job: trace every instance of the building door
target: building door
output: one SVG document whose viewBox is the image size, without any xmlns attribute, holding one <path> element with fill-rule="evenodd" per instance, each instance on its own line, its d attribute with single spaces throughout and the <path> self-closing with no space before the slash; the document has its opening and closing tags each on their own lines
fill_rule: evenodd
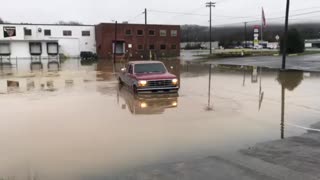
<svg viewBox="0 0 320 180">
<path fill-rule="evenodd" d="M 115 41 L 117 42 L 113 42 L 113 53 L 117 53 L 115 54 L 119 55 L 125 54 L 125 42 L 123 41 Z"/>
<path fill-rule="evenodd" d="M 47 51 L 48 55 L 58 55 L 59 53 L 59 47 L 58 43 L 47 43 Z"/>
<path fill-rule="evenodd" d="M 33 43 L 30 43 L 29 46 L 30 50 L 30 54 L 33 55 L 38 56 L 42 54 L 42 46 L 41 42 L 37 42 Z"/>
</svg>

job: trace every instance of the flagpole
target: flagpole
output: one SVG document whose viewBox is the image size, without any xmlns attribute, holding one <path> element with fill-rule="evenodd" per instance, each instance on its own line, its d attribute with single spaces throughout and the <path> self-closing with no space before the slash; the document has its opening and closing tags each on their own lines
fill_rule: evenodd
<svg viewBox="0 0 320 180">
<path fill-rule="evenodd" d="M 261 17 L 261 44 L 263 41 L 263 28 L 264 24 L 263 15 L 263 8 L 262 6 Z"/>
</svg>

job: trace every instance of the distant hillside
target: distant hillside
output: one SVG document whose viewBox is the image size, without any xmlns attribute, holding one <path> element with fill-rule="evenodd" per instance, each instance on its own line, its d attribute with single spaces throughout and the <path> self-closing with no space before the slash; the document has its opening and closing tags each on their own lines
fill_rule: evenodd
<svg viewBox="0 0 320 180">
<path fill-rule="evenodd" d="M 222 42 L 227 41 L 234 41 L 236 42 L 243 41 L 245 35 L 244 30 L 244 26 L 235 26 L 233 27 L 221 27 L 217 28 L 213 27 L 212 37 L 214 41 L 218 41 Z M 204 26 L 190 25 L 181 25 L 182 37 L 182 42 L 198 42 L 209 41 L 209 28 Z M 301 34 L 304 39 L 311 39 L 320 38 L 320 23 L 304 23 L 302 24 L 291 24 L 288 28 L 296 28 Z M 264 40 L 269 41 L 276 41 L 275 38 L 276 35 L 283 35 L 283 26 L 278 24 L 271 24 L 264 30 Z M 247 36 L 248 40 L 253 40 L 253 26 L 248 25 L 247 30 Z"/>
</svg>

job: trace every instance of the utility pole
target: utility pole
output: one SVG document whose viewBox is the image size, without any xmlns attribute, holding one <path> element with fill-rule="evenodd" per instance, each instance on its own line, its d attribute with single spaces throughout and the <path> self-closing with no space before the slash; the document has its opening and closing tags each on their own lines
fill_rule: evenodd
<svg viewBox="0 0 320 180">
<path fill-rule="evenodd" d="M 147 25 L 147 9 L 146 7 L 144 12 L 145 16 L 145 25 Z"/>
<path fill-rule="evenodd" d="M 115 21 L 115 36 L 114 45 L 113 60 L 113 64 L 115 64 L 116 60 L 116 52 L 117 38 L 117 21 Z"/>
<path fill-rule="evenodd" d="M 244 29 L 244 36 L 245 44 L 244 45 L 246 49 L 247 47 L 247 23 L 249 22 L 244 22 L 244 26 L 245 24 Z"/>
<path fill-rule="evenodd" d="M 288 26 L 289 16 L 290 0 L 287 0 L 286 11 L 285 24 L 285 28 L 283 40 L 283 45 L 282 50 L 283 54 L 282 61 L 282 68 L 283 70 L 286 69 L 286 64 L 287 48 L 288 32 Z"/>
<path fill-rule="evenodd" d="M 215 6 L 216 3 L 214 2 L 210 2 L 212 1 L 206 3 L 206 7 L 209 7 L 210 11 L 210 31 L 209 29 L 210 36 L 209 34 L 210 40 L 210 54 L 212 54 L 212 7 L 216 7 Z"/>
<path fill-rule="evenodd" d="M 212 111 L 213 109 L 213 107 L 211 105 L 211 83 L 212 79 L 211 81 L 212 77 L 212 66 L 210 63 L 209 68 L 209 77 L 208 92 L 208 105 L 206 110 L 208 111 Z"/>
<path fill-rule="evenodd" d="M 144 36 L 144 48 L 143 46 L 144 52 L 144 56 L 143 54 L 144 58 L 142 59 L 147 59 L 148 55 L 147 44 L 147 39 L 146 41 L 147 37 L 147 9 L 146 7 L 143 13 L 145 14 L 145 21 Z"/>
<path fill-rule="evenodd" d="M 281 85 L 281 139 L 284 139 L 284 131 L 285 125 L 284 123 L 285 119 L 285 89 L 284 85 Z"/>
</svg>

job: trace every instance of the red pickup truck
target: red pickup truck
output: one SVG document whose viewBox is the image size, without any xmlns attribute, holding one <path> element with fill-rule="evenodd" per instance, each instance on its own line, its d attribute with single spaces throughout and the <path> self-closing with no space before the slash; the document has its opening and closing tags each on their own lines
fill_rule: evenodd
<svg viewBox="0 0 320 180">
<path fill-rule="evenodd" d="M 122 68 L 119 77 L 119 84 L 126 85 L 133 89 L 134 93 L 145 92 L 178 92 L 179 88 L 179 84 L 178 80 L 176 76 L 168 72 L 168 71 L 163 63 L 159 61 L 132 61 L 127 64 L 126 67 Z"/>
</svg>

